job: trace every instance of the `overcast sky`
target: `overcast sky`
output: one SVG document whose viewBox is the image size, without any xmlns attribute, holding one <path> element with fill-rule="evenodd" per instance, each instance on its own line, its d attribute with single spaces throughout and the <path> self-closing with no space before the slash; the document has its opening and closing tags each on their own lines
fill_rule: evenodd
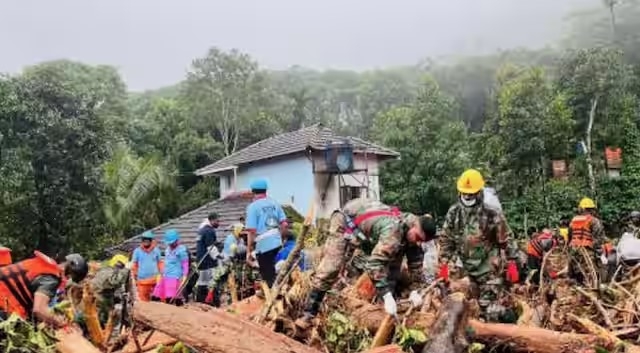
<svg viewBox="0 0 640 353">
<path fill-rule="evenodd" d="M 65 58 L 96 64 L 109 64 L 117 67 L 132 90 L 150 89 L 172 84 L 182 79 L 192 59 L 205 53 L 211 45 L 226 49 L 237 48 L 252 55 L 262 66 L 270 68 L 285 68 L 296 64 L 316 68 L 363 69 L 416 63 L 421 58 L 455 54 L 481 53 L 496 49 L 522 46 L 539 47 L 554 41 L 562 31 L 565 16 L 573 10 L 602 4 L 599 0 L 306 0 L 40 0 L 0 0 L 0 72 L 18 72 L 24 66 L 47 60 Z"/>
</svg>

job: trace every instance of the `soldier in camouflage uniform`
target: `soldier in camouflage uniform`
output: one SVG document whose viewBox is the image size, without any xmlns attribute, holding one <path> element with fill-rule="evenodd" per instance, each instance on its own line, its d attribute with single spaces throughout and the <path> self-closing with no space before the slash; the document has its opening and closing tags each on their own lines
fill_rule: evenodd
<svg viewBox="0 0 640 353">
<path fill-rule="evenodd" d="M 384 298 L 386 307 L 388 302 L 394 301 L 392 295 L 395 288 L 395 283 L 399 276 L 403 257 L 406 257 L 412 280 L 422 280 L 422 271 L 423 253 L 420 243 L 434 238 L 436 233 L 435 223 L 430 216 L 417 216 L 407 213 L 401 213 L 396 209 L 374 200 L 366 199 L 356 199 L 347 203 L 342 210 L 335 211 L 330 218 L 329 236 L 325 243 L 323 257 L 312 278 L 312 289 L 307 300 L 304 315 L 296 321 L 296 325 L 304 329 L 308 328 L 312 319 L 317 315 L 321 303 L 326 293 L 337 281 L 339 274 L 346 262 L 346 255 L 354 248 L 360 248 L 365 254 L 370 254 L 365 265 L 365 270 L 375 285 L 378 298 Z"/>
<path fill-rule="evenodd" d="M 460 276 L 468 276 L 476 289 L 482 314 L 489 321 L 494 321 L 506 313 L 506 309 L 498 305 L 500 290 L 504 283 L 505 269 L 517 271 L 516 260 L 519 252 L 510 244 L 511 232 L 499 205 L 492 205 L 485 201 L 484 180 L 481 174 L 477 170 L 471 169 L 464 172 L 458 180 L 457 187 L 459 194 L 459 200 L 448 210 L 440 239 L 441 243 L 441 266 L 448 267 L 454 264 L 462 264 Z M 517 281 L 518 277 L 510 280 Z"/>
<path fill-rule="evenodd" d="M 640 238 L 640 212 L 638 211 L 632 211 L 629 216 L 629 219 L 626 225 L 625 231 L 633 234 L 635 238 Z"/>
<path fill-rule="evenodd" d="M 99 320 L 104 325 L 108 320 L 110 312 L 117 305 L 127 305 L 123 302 L 124 296 L 131 292 L 130 271 L 126 268 L 124 263 L 118 261 L 118 263 L 99 269 L 91 280 L 90 284 L 96 297 L 96 301 L 98 309 Z M 119 321 L 127 318 L 119 318 Z"/>
</svg>

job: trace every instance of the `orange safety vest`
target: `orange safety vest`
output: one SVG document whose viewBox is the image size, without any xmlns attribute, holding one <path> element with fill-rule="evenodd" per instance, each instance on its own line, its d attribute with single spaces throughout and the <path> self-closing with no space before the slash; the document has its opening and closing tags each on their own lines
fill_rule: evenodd
<svg viewBox="0 0 640 353">
<path fill-rule="evenodd" d="M 9 265 L 0 268 L 0 309 L 8 314 L 16 314 L 25 319 L 29 317 L 33 308 L 34 293 L 31 284 L 35 278 L 41 275 L 53 275 L 57 277 L 61 277 L 61 273 L 56 262 L 47 256 L 37 251 L 34 253 L 35 257 Z"/>
<path fill-rule="evenodd" d="M 591 228 L 593 217 L 592 215 L 578 215 L 573 218 L 570 224 L 571 236 L 570 247 L 580 247 L 593 248 L 593 238 Z"/>
<path fill-rule="evenodd" d="M 542 257 L 545 251 L 542 242 L 545 240 L 552 240 L 552 247 L 557 244 L 556 238 L 555 240 L 553 236 L 550 232 L 541 232 L 536 234 L 532 238 L 528 243 L 527 248 L 527 254 L 538 258 Z"/>
</svg>

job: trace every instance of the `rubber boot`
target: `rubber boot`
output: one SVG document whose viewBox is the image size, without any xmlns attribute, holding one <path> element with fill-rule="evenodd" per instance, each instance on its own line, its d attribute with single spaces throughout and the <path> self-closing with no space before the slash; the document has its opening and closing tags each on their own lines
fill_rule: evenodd
<svg viewBox="0 0 640 353">
<path fill-rule="evenodd" d="M 310 328 L 312 321 L 317 315 L 318 313 L 326 292 L 313 289 L 310 293 L 307 299 L 305 306 L 303 315 L 295 321 L 295 325 L 303 330 L 306 330 Z"/>
</svg>

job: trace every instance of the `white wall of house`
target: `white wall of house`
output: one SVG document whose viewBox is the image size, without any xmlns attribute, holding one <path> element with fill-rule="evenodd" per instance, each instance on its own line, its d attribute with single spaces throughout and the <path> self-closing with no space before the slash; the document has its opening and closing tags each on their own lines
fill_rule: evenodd
<svg viewBox="0 0 640 353">
<path fill-rule="evenodd" d="M 367 169 L 367 172 L 358 172 L 353 174 L 340 176 L 336 175 L 322 174 L 315 174 L 316 204 L 317 218 L 328 218 L 332 212 L 340 207 L 340 191 L 339 186 L 346 187 L 351 187 L 359 189 L 362 197 L 366 196 L 373 199 L 380 199 L 379 170 L 379 161 L 377 156 L 369 154 L 366 157 L 362 154 L 354 154 L 354 170 L 360 170 Z M 313 158 L 323 159 L 322 154 Z M 322 199 L 323 194 L 325 194 L 324 202 Z M 338 178 L 342 178 L 341 182 Z"/>
<path fill-rule="evenodd" d="M 248 190 L 249 184 L 253 178 L 262 177 L 268 179 L 270 186 L 269 194 L 283 204 L 290 204 L 299 212 L 304 215 L 307 211 L 311 201 L 314 199 L 316 218 L 328 218 L 332 212 L 340 207 L 340 194 L 339 184 L 344 188 L 351 187 L 361 195 L 374 199 L 380 199 L 379 168 L 380 161 L 376 155 L 367 154 L 366 159 L 363 154 L 354 154 L 354 169 L 359 170 L 368 170 L 342 176 L 318 173 L 313 174 L 313 164 L 309 161 L 307 156 L 301 154 L 273 161 L 266 161 L 245 167 L 239 168 L 236 172 L 236 185 L 234 185 L 234 176 L 232 170 L 219 175 L 220 183 L 220 196 L 224 197 L 233 192 Z M 325 157 L 321 153 L 313 157 L 320 161 Z M 325 194 L 324 202 L 322 199 Z M 341 176 L 342 180 L 338 181 Z"/>
<path fill-rule="evenodd" d="M 232 171 L 220 175 L 220 196 L 224 197 L 233 192 L 249 190 L 251 181 L 260 178 L 266 179 L 269 185 L 268 194 L 280 203 L 290 205 L 303 215 L 306 213 L 315 194 L 312 164 L 306 155 L 301 153 L 276 159 L 268 160 L 241 166 L 236 172 L 236 185 L 234 185 L 234 176 Z"/>
</svg>

